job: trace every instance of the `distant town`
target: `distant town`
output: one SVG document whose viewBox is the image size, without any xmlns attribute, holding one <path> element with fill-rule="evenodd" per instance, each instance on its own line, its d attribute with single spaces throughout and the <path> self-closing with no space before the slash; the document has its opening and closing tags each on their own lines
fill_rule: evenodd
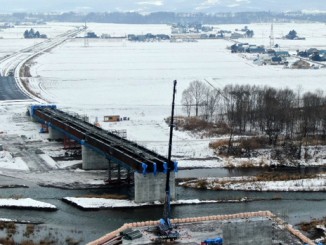
<svg viewBox="0 0 326 245">
<path fill-rule="evenodd" d="M 287 11 L 282 13 L 266 11 L 259 12 L 239 12 L 235 13 L 231 12 L 226 12 L 210 14 L 202 13 L 186 13 L 164 12 L 155 12 L 145 15 L 135 12 L 115 12 L 93 13 L 77 13 L 73 12 L 55 13 L 23 13 L 19 12 L 10 14 L 0 14 L 0 22 L 23 23 L 29 23 L 38 24 L 44 22 L 51 22 L 55 21 L 62 22 L 85 22 L 85 20 L 89 22 L 107 23 L 144 24 L 161 24 L 184 23 L 224 24 L 244 24 L 255 23 L 278 22 L 282 22 L 284 23 L 292 21 L 326 22 L 326 14 L 323 12 L 316 12 L 308 13 L 300 11 Z"/>
</svg>

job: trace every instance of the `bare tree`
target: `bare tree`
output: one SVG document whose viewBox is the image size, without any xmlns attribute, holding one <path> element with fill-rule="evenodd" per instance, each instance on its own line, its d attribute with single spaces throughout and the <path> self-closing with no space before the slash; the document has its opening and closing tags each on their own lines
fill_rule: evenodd
<svg viewBox="0 0 326 245">
<path fill-rule="evenodd" d="M 208 114 L 211 121 L 213 121 L 213 117 L 214 113 L 217 113 L 218 111 L 219 102 L 221 97 L 220 94 L 220 92 L 215 89 L 210 89 L 208 90 L 207 91 L 207 97 L 206 106 L 207 114 Z"/>
<path fill-rule="evenodd" d="M 300 86 L 297 90 L 285 89 L 276 89 L 268 86 L 234 85 L 228 85 L 223 88 L 223 92 L 217 89 L 207 81 L 210 87 L 199 81 L 193 81 L 183 93 L 182 101 L 184 108 L 188 115 L 194 110 L 197 117 L 201 113 L 204 115 L 206 120 L 214 120 L 214 114 L 219 116 L 218 120 L 228 126 L 230 135 L 229 142 L 229 150 L 233 150 L 232 142 L 234 134 L 239 133 L 245 133 L 254 129 L 255 131 L 264 133 L 268 139 L 271 146 L 287 145 L 299 149 L 294 157 L 300 157 L 300 151 L 304 141 L 307 145 L 309 137 L 310 142 L 326 142 L 326 98 L 322 91 L 309 92 L 302 95 Z"/>
<path fill-rule="evenodd" d="M 193 99 L 194 104 L 195 108 L 195 116 L 199 116 L 199 107 L 203 105 L 205 101 L 205 94 L 207 90 L 207 86 L 202 82 L 197 80 L 192 82 L 191 82 L 188 89 L 189 89 L 189 93 Z"/>
<path fill-rule="evenodd" d="M 187 114 L 188 118 L 191 114 L 192 107 L 194 104 L 194 100 L 191 93 L 190 94 L 190 90 L 189 88 L 185 90 L 184 90 L 182 94 L 182 101 L 183 109 Z"/>
</svg>

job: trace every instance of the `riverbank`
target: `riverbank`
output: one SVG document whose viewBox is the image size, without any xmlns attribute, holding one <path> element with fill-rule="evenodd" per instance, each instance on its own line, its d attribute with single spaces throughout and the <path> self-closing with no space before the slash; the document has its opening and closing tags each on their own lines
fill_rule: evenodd
<svg viewBox="0 0 326 245">
<path fill-rule="evenodd" d="M 317 242 L 322 242 L 324 245 L 326 242 L 326 217 L 325 217 L 321 219 L 314 219 L 310 221 L 306 222 L 299 223 L 297 226 L 304 232 L 307 233 L 310 238 L 315 240 Z"/>
<path fill-rule="evenodd" d="M 285 192 L 292 191 L 321 192 L 326 191 L 326 174 L 317 174 L 312 176 L 302 176 L 301 178 L 297 178 L 291 179 L 291 176 L 285 175 L 284 179 L 280 180 L 265 180 L 257 176 L 230 177 L 218 178 L 203 178 L 181 182 L 179 184 L 180 186 L 194 188 L 212 190 L 218 191 L 219 190 L 231 190 L 254 191 L 278 191 Z M 266 179 L 269 176 L 265 176 Z"/>
<path fill-rule="evenodd" d="M 54 205 L 48 203 L 42 202 L 28 198 L 0 198 L 0 208 L 20 209 L 36 210 L 47 211 L 56 211 L 57 209 L 58 208 Z"/>
<path fill-rule="evenodd" d="M 96 210 L 105 209 L 130 208 L 149 207 L 162 206 L 165 204 L 159 201 L 151 203 L 136 203 L 131 200 L 114 199 L 96 198 L 88 198 L 68 197 L 64 197 L 62 200 L 67 203 L 77 207 L 83 210 Z M 250 200 L 243 198 L 239 200 L 201 200 L 197 199 L 179 200 L 170 201 L 172 206 L 179 205 L 194 205 L 203 204 L 226 203 L 233 203 L 246 202 Z"/>
</svg>

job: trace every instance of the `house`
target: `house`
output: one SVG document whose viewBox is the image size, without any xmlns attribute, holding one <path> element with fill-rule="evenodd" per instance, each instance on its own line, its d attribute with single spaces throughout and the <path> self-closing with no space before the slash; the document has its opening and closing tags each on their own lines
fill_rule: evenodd
<svg viewBox="0 0 326 245">
<path fill-rule="evenodd" d="M 208 37 L 208 35 L 206 34 L 201 34 L 200 37 L 200 39 L 207 39 Z"/>
<path fill-rule="evenodd" d="M 290 57 L 290 55 L 288 51 L 275 51 L 274 55 L 280 57 Z"/>
<path fill-rule="evenodd" d="M 266 65 L 266 62 L 264 61 L 265 60 L 259 57 L 255 59 L 254 58 L 253 63 L 256 65 L 260 65 L 258 66 Z"/>
<path fill-rule="evenodd" d="M 305 58 L 309 56 L 307 52 L 308 51 L 297 51 L 297 55 L 301 57 L 304 57 Z"/>
<path fill-rule="evenodd" d="M 96 32 L 87 32 L 86 38 L 98 38 L 98 36 L 94 33 Z"/>
<path fill-rule="evenodd" d="M 116 122 L 120 121 L 120 116 L 118 115 L 110 115 L 108 116 L 104 116 L 104 122 Z"/>
<path fill-rule="evenodd" d="M 275 52 L 277 52 L 273 49 L 266 49 L 265 53 L 271 56 L 275 56 Z"/>
<path fill-rule="evenodd" d="M 271 61 L 272 57 L 270 55 L 266 54 L 258 54 L 256 59 L 253 60 L 253 63 L 257 65 L 265 65 L 273 63 Z"/>
<path fill-rule="evenodd" d="M 233 32 L 230 37 L 231 39 L 235 39 L 244 38 L 245 36 L 245 35 L 241 33 Z"/>
<path fill-rule="evenodd" d="M 272 65 L 283 64 L 284 63 L 282 59 L 283 58 L 279 56 L 275 56 L 271 58 L 271 63 Z"/>
<path fill-rule="evenodd" d="M 249 48 L 247 48 L 246 52 L 251 53 L 265 53 L 265 48 L 262 46 L 249 46 Z"/>
<path fill-rule="evenodd" d="M 162 40 L 170 40 L 170 36 L 165 34 L 157 34 L 156 37 L 157 39 Z"/>
<path fill-rule="evenodd" d="M 309 56 L 311 60 L 316 61 L 326 61 L 326 56 L 324 55 L 320 55 L 317 53 L 312 54 L 311 56 Z"/>
<path fill-rule="evenodd" d="M 325 56 L 326 54 L 326 50 L 319 50 L 319 55 L 321 56 Z"/>
<path fill-rule="evenodd" d="M 249 44 L 247 43 L 237 43 L 239 44 L 235 44 L 231 46 L 231 52 L 234 53 L 241 52 L 245 52 L 246 50 L 249 46 Z"/>
<path fill-rule="evenodd" d="M 313 48 L 309 48 L 311 49 L 306 50 L 308 56 L 312 55 L 312 54 L 320 52 L 317 50 L 319 49 Z"/>
</svg>

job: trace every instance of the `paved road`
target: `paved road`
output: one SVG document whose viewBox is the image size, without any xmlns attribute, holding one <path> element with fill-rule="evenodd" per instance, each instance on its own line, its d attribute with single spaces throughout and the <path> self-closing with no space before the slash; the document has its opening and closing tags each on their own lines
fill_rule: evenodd
<svg viewBox="0 0 326 245">
<path fill-rule="evenodd" d="M 24 100 L 31 99 L 30 97 L 22 92 L 18 86 L 15 79 L 20 79 L 20 70 L 26 61 L 35 57 L 50 49 L 55 47 L 74 37 L 84 30 L 83 28 L 76 28 L 76 29 L 68 31 L 51 39 L 46 39 L 45 41 L 19 51 L 10 55 L 0 59 L 0 101 L 9 100 Z M 11 73 L 11 76 L 8 75 Z"/>
<path fill-rule="evenodd" d="M 16 82 L 14 77 L 12 76 L 0 76 L 0 101 L 7 100 L 23 100 L 30 99 L 28 96 L 21 91 Z"/>
</svg>

